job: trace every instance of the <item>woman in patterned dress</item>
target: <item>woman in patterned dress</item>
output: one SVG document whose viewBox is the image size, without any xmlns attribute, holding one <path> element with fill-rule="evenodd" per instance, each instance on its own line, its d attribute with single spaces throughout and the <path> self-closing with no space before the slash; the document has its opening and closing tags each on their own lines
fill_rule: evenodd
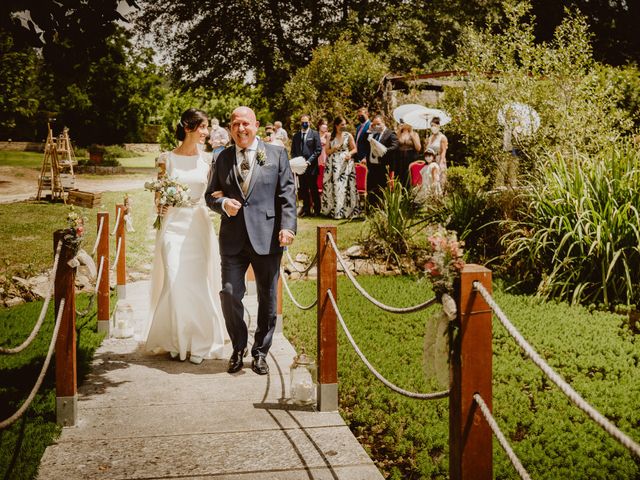
<svg viewBox="0 0 640 480">
<path fill-rule="evenodd" d="M 337 219 L 349 219 L 359 214 L 359 203 L 356 185 L 356 178 L 355 163 L 353 157 L 357 150 L 353 136 L 345 130 L 347 121 L 341 116 L 337 116 L 334 121 L 333 129 L 327 149 L 327 156 L 323 179 L 322 207 L 321 214 Z"/>
</svg>

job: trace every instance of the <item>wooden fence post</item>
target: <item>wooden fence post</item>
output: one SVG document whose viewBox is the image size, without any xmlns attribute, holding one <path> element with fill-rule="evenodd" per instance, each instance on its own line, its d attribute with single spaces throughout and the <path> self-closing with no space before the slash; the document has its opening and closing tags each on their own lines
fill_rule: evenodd
<svg viewBox="0 0 640 480">
<path fill-rule="evenodd" d="M 317 227 L 317 245 L 318 265 L 317 288 L 317 337 L 318 367 L 318 403 L 317 407 L 319 411 L 338 411 L 337 357 L 337 316 L 326 292 L 330 289 L 337 303 L 337 257 L 331 245 L 327 240 L 327 233 L 331 234 L 337 244 L 337 228 L 333 226 Z"/>
<path fill-rule="evenodd" d="M 458 330 L 453 342 L 450 373 L 450 404 L 449 441 L 450 445 L 449 476 L 451 480 L 492 480 L 492 432 L 473 398 L 474 393 L 479 393 L 491 410 L 492 406 L 492 312 L 480 294 L 474 291 L 473 282 L 478 281 L 490 292 L 492 291 L 492 273 L 486 267 L 470 264 L 464 267 L 460 277 L 457 324 Z"/>
<path fill-rule="evenodd" d="M 109 336 L 110 300 L 110 273 L 109 228 L 109 212 L 99 212 L 97 215 L 97 227 L 99 231 L 100 221 L 103 220 L 103 226 L 100 238 L 98 241 L 97 256 L 97 266 L 99 271 L 101 261 L 103 262 L 102 275 L 98 284 L 97 301 L 97 331 L 105 333 L 107 337 Z"/>
<path fill-rule="evenodd" d="M 56 380 L 56 415 L 57 423 L 63 426 L 73 426 L 77 424 L 76 342 L 76 327 L 75 323 L 76 317 L 75 284 L 76 268 L 69 266 L 68 262 L 76 256 L 73 248 L 64 242 L 63 238 L 66 232 L 62 230 L 56 230 L 53 236 L 54 252 L 59 241 L 63 241 L 56 274 L 54 288 L 54 302 L 56 319 L 59 309 L 61 300 L 65 299 L 65 303 L 55 349 L 56 368 L 55 372 Z"/>
<path fill-rule="evenodd" d="M 276 326 L 275 333 L 283 333 L 283 285 L 282 274 L 281 272 L 278 278 L 277 291 L 277 311 Z"/>
<path fill-rule="evenodd" d="M 121 242 L 121 247 L 119 256 L 117 260 L 116 271 L 116 281 L 118 298 L 122 299 L 126 298 L 126 254 L 125 223 L 124 221 L 125 209 L 123 204 L 116 204 L 116 218 L 120 218 L 118 225 L 116 227 L 116 251 L 117 253 L 118 243 Z"/>
</svg>

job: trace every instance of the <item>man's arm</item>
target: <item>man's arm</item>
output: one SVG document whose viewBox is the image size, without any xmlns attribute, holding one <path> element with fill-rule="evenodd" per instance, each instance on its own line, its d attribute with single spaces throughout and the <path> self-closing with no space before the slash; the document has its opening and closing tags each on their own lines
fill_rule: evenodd
<svg viewBox="0 0 640 480">
<path fill-rule="evenodd" d="M 322 146 L 319 134 L 316 130 L 311 130 L 314 143 L 314 150 L 312 154 L 308 159 L 309 167 L 313 169 L 317 164 L 318 158 L 322 151 Z"/>
<path fill-rule="evenodd" d="M 281 149 L 278 165 L 278 185 L 276 193 L 279 201 L 279 207 L 281 210 L 281 230 L 289 230 L 295 235 L 297 228 L 296 199 L 294 178 L 288 160 L 286 149 Z"/>
</svg>

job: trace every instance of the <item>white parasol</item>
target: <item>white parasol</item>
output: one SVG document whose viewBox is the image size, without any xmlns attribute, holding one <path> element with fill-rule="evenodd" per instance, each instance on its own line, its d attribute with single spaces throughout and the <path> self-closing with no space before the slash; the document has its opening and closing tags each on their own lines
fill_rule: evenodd
<svg viewBox="0 0 640 480">
<path fill-rule="evenodd" d="M 416 104 L 404 104 L 394 109 L 393 114 L 394 119 L 399 123 L 404 122 L 404 116 L 409 113 L 416 110 L 423 110 L 427 108 L 422 105 Z"/>
<path fill-rule="evenodd" d="M 500 125 L 506 127 L 510 127 L 510 130 L 515 131 L 520 135 L 531 135 L 537 131 L 540 126 L 540 119 L 539 115 L 534 108 L 526 104 L 514 102 L 505 105 L 498 111 L 497 120 Z"/>
<path fill-rule="evenodd" d="M 306 170 L 308 166 L 307 160 L 301 156 L 291 158 L 290 163 L 290 167 L 293 173 L 299 175 L 303 175 Z"/>
<path fill-rule="evenodd" d="M 410 111 L 404 115 L 403 119 L 404 123 L 411 125 L 415 129 L 427 129 L 430 127 L 431 121 L 434 117 L 439 117 L 441 126 L 445 125 L 451 121 L 451 117 L 447 113 L 442 110 L 423 107 L 421 109 L 417 109 Z"/>
</svg>

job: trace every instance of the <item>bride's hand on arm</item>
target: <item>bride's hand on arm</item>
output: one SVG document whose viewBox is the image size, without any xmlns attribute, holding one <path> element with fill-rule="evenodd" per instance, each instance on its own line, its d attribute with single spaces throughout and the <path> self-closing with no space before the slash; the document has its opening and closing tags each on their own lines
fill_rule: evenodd
<svg viewBox="0 0 640 480">
<path fill-rule="evenodd" d="M 211 196 L 216 199 L 222 198 L 224 196 L 222 191 L 213 191 L 215 192 L 211 193 Z"/>
</svg>

